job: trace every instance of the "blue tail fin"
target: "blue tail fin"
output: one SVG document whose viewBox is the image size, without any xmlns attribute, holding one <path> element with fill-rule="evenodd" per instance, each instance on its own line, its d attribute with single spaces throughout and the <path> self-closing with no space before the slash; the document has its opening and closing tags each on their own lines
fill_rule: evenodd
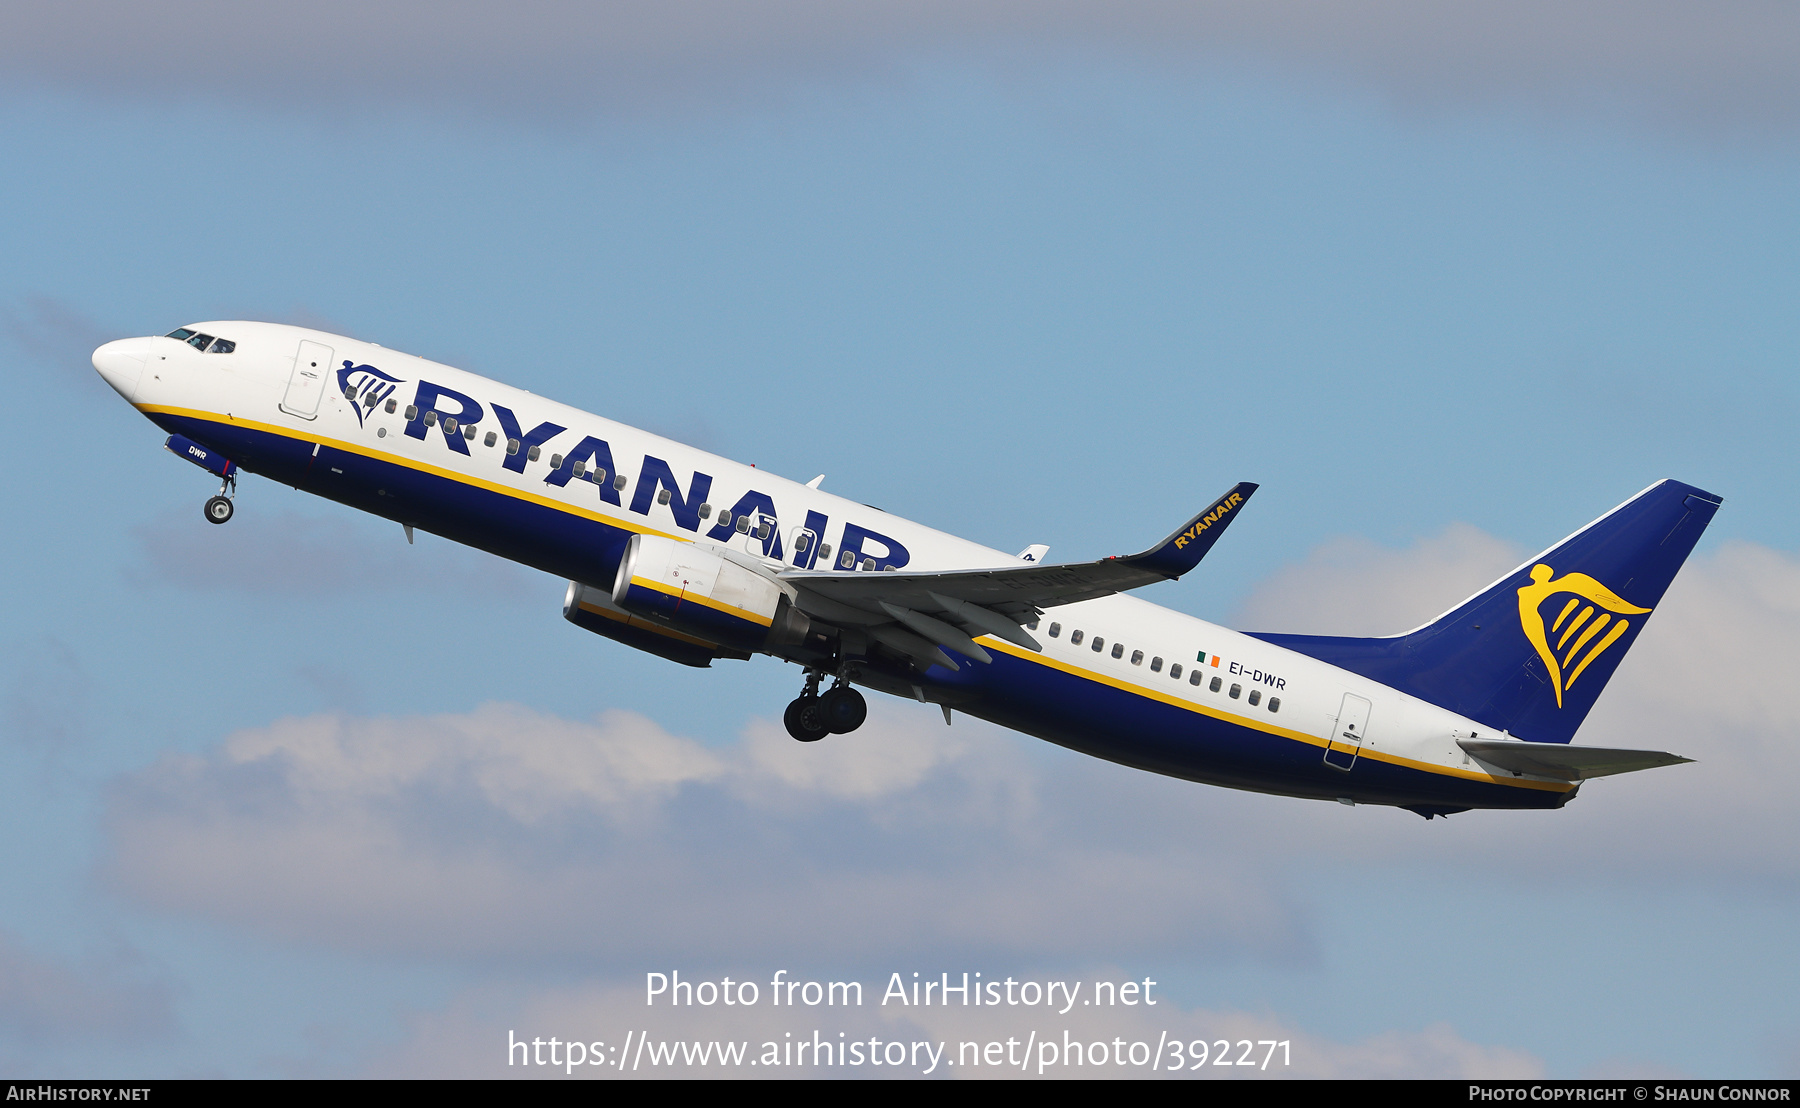
<svg viewBox="0 0 1800 1108">
<path fill-rule="evenodd" d="M 1518 737 L 1536 742 L 1569 742 L 1720 505 L 1720 497 L 1668 479 L 1648 489 L 1429 624 L 1404 635 L 1385 638 L 1353 638 L 1276 634 L 1253 636 L 1365 676 Z"/>
</svg>

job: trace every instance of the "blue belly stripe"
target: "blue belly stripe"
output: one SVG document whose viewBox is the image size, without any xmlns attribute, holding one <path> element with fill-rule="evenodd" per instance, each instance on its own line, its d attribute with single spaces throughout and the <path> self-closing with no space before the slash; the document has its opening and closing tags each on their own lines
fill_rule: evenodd
<svg viewBox="0 0 1800 1108">
<path fill-rule="evenodd" d="M 954 673 L 935 666 L 921 677 L 897 664 L 871 663 L 894 680 L 940 690 L 947 701 L 971 715 L 1102 759 L 1187 780 L 1281 795 L 1439 809 L 1560 807 L 1574 794 L 1573 788 L 1520 787 L 1359 757 L 1349 774 L 1325 767 L 1321 747 L 1162 701 L 1001 649 L 990 665 L 971 664 Z M 595 519 L 524 493 L 500 491 L 451 474 L 317 442 L 293 432 L 187 412 L 145 407 L 143 413 L 164 429 L 209 444 L 247 470 L 351 507 L 413 526 L 563 578 L 609 589 L 632 533 L 653 529 Z"/>
</svg>

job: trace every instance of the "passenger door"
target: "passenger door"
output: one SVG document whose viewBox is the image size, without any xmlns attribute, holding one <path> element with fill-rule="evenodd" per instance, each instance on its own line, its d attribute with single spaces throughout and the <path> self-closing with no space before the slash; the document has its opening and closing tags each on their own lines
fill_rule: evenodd
<svg viewBox="0 0 1800 1108">
<path fill-rule="evenodd" d="M 333 354 L 333 349 L 311 341 L 302 341 L 299 345 L 285 395 L 280 405 L 281 409 L 289 414 L 310 420 L 316 417 L 326 381 L 329 377 Z"/>
<path fill-rule="evenodd" d="M 1354 764 L 1366 735 L 1371 706 L 1369 701 L 1353 694 L 1345 694 L 1332 733 L 1328 736 L 1324 756 L 1325 763 L 1332 768 L 1348 772 Z"/>
</svg>

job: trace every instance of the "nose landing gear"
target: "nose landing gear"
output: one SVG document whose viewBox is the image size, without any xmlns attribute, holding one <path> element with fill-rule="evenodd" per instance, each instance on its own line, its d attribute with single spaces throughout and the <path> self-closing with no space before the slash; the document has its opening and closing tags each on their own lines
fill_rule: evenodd
<svg viewBox="0 0 1800 1108">
<path fill-rule="evenodd" d="M 830 734 L 845 734 L 856 730 L 866 720 L 867 708 L 865 698 L 840 676 L 834 686 L 822 695 L 817 691 L 825 673 L 809 669 L 802 694 L 789 704 L 784 714 L 784 724 L 792 737 L 801 742 L 815 742 Z"/>
<path fill-rule="evenodd" d="M 221 477 L 222 481 L 218 494 L 206 500 L 203 510 L 206 519 L 213 524 L 223 524 L 231 519 L 234 511 L 235 478 L 239 467 L 226 456 L 212 448 L 178 434 L 172 434 L 165 443 L 165 448 L 184 460 L 201 467 Z"/>
<path fill-rule="evenodd" d="M 235 472 L 224 477 L 219 493 L 206 501 L 203 511 L 206 519 L 212 524 L 223 524 L 230 520 L 235 512 L 232 496 L 235 492 Z"/>
</svg>

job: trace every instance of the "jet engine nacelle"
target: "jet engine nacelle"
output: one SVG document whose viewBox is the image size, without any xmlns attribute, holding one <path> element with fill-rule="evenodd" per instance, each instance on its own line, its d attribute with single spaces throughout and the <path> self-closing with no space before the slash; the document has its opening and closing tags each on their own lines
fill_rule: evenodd
<svg viewBox="0 0 1800 1108">
<path fill-rule="evenodd" d="M 749 652 L 711 642 L 670 629 L 659 622 L 634 615 L 613 603 L 610 591 L 571 581 L 565 597 L 563 612 L 565 619 L 587 630 L 633 647 L 686 665 L 703 668 L 720 658 L 747 660 L 751 656 Z"/>
<path fill-rule="evenodd" d="M 719 549 L 657 536 L 639 534 L 630 539 L 613 586 L 613 602 L 626 611 L 699 639 L 750 650 L 803 643 L 810 629 L 810 620 L 792 605 L 789 591 L 776 578 L 760 569 L 735 560 Z"/>
</svg>

